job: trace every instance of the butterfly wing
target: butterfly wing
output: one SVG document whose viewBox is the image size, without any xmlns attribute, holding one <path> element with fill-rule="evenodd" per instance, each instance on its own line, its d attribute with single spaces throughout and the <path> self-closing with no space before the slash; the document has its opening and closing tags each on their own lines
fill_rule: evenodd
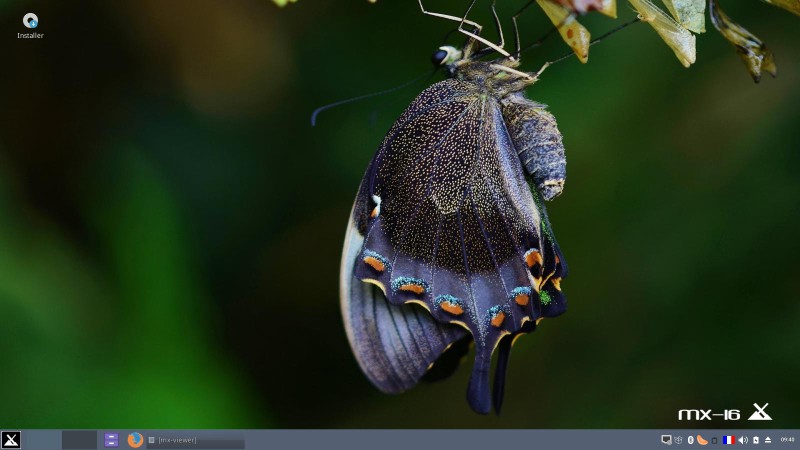
<svg viewBox="0 0 800 450">
<path fill-rule="evenodd" d="M 559 274 L 562 260 L 556 242 L 543 233 L 548 227 L 543 207 L 534 200 L 496 100 L 472 83 L 451 79 L 432 85 L 418 97 L 392 127 L 367 170 L 353 209 L 351 225 L 358 238 L 351 243 L 342 273 L 351 270 L 349 294 L 343 291 L 343 303 L 354 304 L 356 286 L 375 285 L 392 306 L 417 304 L 427 309 L 437 324 L 456 324 L 469 332 L 475 340 L 475 362 L 468 389 L 468 401 L 475 411 L 486 414 L 491 409 L 489 374 L 492 353 L 503 337 L 532 331 L 540 317 L 557 313 L 554 299 L 543 305 L 539 295 L 547 285 L 559 293 L 560 285 L 552 278 Z M 358 338 L 350 323 L 351 343 Z M 398 368 L 409 362 L 397 360 L 393 362 Z M 378 303 L 376 290 L 370 296 Z M 494 391 L 502 394 L 502 383 Z M 412 361 L 413 369 L 420 365 Z M 505 368 L 507 361 L 497 367 Z"/>
<path fill-rule="evenodd" d="M 450 346 L 468 336 L 467 331 L 455 325 L 438 323 L 425 311 L 414 305 L 395 305 L 387 302 L 381 290 L 373 284 L 362 282 L 353 277 L 352 269 L 362 249 L 364 237 L 356 227 L 356 222 L 351 214 L 345 241 L 341 267 L 341 308 L 349 341 L 360 367 L 374 385 L 385 393 L 400 393 L 416 385 L 438 359 Z"/>
</svg>

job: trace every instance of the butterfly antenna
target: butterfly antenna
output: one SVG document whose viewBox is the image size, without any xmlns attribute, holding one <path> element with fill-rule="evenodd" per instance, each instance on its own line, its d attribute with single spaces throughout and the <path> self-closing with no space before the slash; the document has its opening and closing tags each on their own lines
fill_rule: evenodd
<svg viewBox="0 0 800 450">
<path fill-rule="evenodd" d="M 482 28 L 479 24 L 466 18 L 477 0 L 472 0 L 469 5 L 466 13 L 461 17 L 453 16 L 445 14 L 428 11 L 423 5 L 422 0 L 418 0 L 419 5 L 422 13 L 428 15 L 448 20 L 459 22 L 458 32 L 462 33 L 472 40 L 479 42 L 506 57 L 513 58 L 506 50 L 482 37 L 480 35 Z M 473 31 L 469 31 L 463 28 L 465 24 L 473 27 Z"/>
<path fill-rule="evenodd" d="M 515 40 L 515 46 L 516 50 L 513 55 L 518 58 L 522 52 L 521 47 L 521 41 L 520 37 L 518 24 L 517 20 L 536 0 L 529 0 L 523 7 L 512 16 L 512 22 L 514 30 Z M 541 44 L 548 37 L 552 34 L 555 28 L 546 33 L 543 37 L 536 41 L 535 45 L 537 46 Z"/>
<path fill-rule="evenodd" d="M 540 46 L 551 36 L 556 33 L 559 27 L 554 25 L 550 30 L 533 43 L 525 48 L 521 50 L 517 50 L 514 55 L 518 58 L 522 53 L 532 49 Z"/>
<path fill-rule="evenodd" d="M 310 118 L 312 127 L 316 125 L 317 117 L 321 112 L 334 107 L 359 101 L 374 97 L 391 93 L 410 86 L 418 82 L 424 78 L 433 76 L 436 70 L 434 69 L 433 71 L 425 73 L 405 83 L 395 87 L 385 90 L 342 100 L 319 107 L 313 111 Z"/>
<path fill-rule="evenodd" d="M 588 46 L 594 45 L 604 40 L 612 35 L 633 24 L 642 20 L 637 16 L 637 17 L 615 28 L 591 41 Z M 547 68 L 555 64 L 564 61 L 570 57 L 575 53 L 570 52 L 552 61 L 547 61 L 537 73 L 536 71 L 535 78 L 538 78 L 541 73 Z"/>
<path fill-rule="evenodd" d="M 633 19 L 629 21 L 622 24 L 606 33 L 598 37 L 590 42 L 590 46 L 598 43 L 612 35 L 633 24 L 641 21 L 641 17 L 639 15 Z"/>
</svg>

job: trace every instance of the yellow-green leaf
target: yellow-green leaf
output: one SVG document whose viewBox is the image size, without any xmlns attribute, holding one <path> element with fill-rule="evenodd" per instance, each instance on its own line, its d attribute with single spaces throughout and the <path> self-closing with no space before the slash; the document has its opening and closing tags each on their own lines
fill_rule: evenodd
<svg viewBox="0 0 800 450">
<path fill-rule="evenodd" d="M 611 17 L 616 18 L 616 0 L 548 0 L 553 3 L 561 5 L 579 14 L 584 14 L 590 11 L 595 10 Z"/>
<path fill-rule="evenodd" d="M 604 0 L 548 0 L 554 3 L 559 4 L 579 14 L 584 14 L 591 10 L 598 10 L 602 8 Z"/>
<path fill-rule="evenodd" d="M 610 17 L 615 18 L 617 17 L 617 11 L 616 0 L 602 0 L 602 7 L 598 9 L 598 12 Z"/>
<path fill-rule="evenodd" d="M 776 73 L 776 67 L 772 53 L 761 40 L 744 28 L 735 22 L 720 9 L 715 0 L 709 0 L 709 10 L 712 23 L 725 38 L 734 45 L 737 51 L 750 73 L 755 82 L 760 82 L 763 70 L 775 77 Z"/>
<path fill-rule="evenodd" d="M 551 21 L 557 28 L 562 38 L 571 48 L 582 64 L 588 62 L 588 54 L 591 36 L 588 30 L 577 21 L 571 9 L 560 4 L 547 0 L 536 0 Z"/>
<path fill-rule="evenodd" d="M 793 13 L 800 16 L 800 0 L 762 0 L 768 3 L 777 6 Z"/>
<path fill-rule="evenodd" d="M 280 7 L 286 6 L 289 3 L 293 3 L 297 1 L 298 0 L 273 0 L 273 2 L 277 4 Z"/>
<path fill-rule="evenodd" d="M 682 26 L 695 33 L 701 33 L 705 32 L 705 0 L 663 0 L 672 15 Z"/>
<path fill-rule="evenodd" d="M 672 49 L 679 60 L 686 68 L 696 61 L 695 36 L 690 32 L 679 24 L 668 15 L 648 0 L 629 0 L 629 2 L 639 14 L 640 19 L 650 24 L 655 30 L 666 44 Z"/>
</svg>

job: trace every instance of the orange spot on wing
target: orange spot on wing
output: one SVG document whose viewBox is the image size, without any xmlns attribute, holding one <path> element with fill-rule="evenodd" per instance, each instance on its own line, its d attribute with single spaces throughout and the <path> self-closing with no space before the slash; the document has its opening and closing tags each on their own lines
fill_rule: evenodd
<svg viewBox="0 0 800 450">
<path fill-rule="evenodd" d="M 559 291 L 561 291 L 560 285 L 561 279 L 562 278 L 552 278 L 551 280 L 555 289 Z"/>
<path fill-rule="evenodd" d="M 371 218 L 375 218 L 378 214 L 378 207 L 376 207 L 371 211 L 370 216 Z"/>
<path fill-rule="evenodd" d="M 419 295 L 423 294 L 425 292 L 425 288 L 422 286 L 415 284 L 406 284 L 399 287 L 399 290 L 402 291 L 412 292 L 413 293 Z"/>
<path fill-rule="evenodd" d="M 463 314 L 464 310 L 463 309 L 460 305 L 456 304 L 447 301 L 443 301 L 440 306 L 443 310 L 451 314 L 455 315 L 459 315 Z"/>
<path fill-rule="evenodd" d="M 574 30 L 570 28 L 570 29 L 567 30 L 567 37 L 571 39 L 572 37 L 573 39 L 574 31 Z"/>
<path fill-rule="evenodd" d="M 538 251 L 534 250 L 530 250 L 525 256 L 525 261 L 529 268 L 533 267 L 537 264 L 542 264 L 542 256 Z"/>
<path fill-rule="evenodd" d="M 491 323 L 494 327 L 500 327 L 502 324 L 505 318 L 505 313 L 501 311 L 496 314 L 494 318 L 492 318 Z"/>
<path fill-rule="evenodd" d="M 523 293 L 515 296 L 515 301 L 518 305 L 522 306 L 526 306 L 529 302 L 530 298 L 528 294 Z"/>
<path fill-rule="evenodd" d="M 385 269 L 385 265 L 383 262 L 376 258 L 372 256 L 367 256 L 365 257 L 364 257 L 363 261 L 374 269 L 379 272 L 383 272 Z"/>
</svg>

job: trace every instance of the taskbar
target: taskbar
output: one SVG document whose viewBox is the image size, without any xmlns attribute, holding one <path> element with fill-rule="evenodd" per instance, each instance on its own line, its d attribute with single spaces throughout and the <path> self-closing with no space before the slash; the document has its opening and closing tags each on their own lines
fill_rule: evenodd
<svg viewBox="0 0 800 450">
<path fill-rule="evenodd" d="M 493 430 L 445 430 L 441 429 L 395 430 L 354 429 L 340 430 L 168 430 L 113 430 L 15 430 L 3 429 L 0 438 L 0 449 L 52 450 L 149 449 L 177 450 L 182 449 L 211 450 L 275 449 L 286 450 L 346 448 L 350 450 L 416 450 L 457 448 L 461 450 L 485 450 L 495 448 L 545 449 L 549 450 L 596 449 L 643 450 L 713 449 L 728 448 L 775 450 L 788 449 L 800 449 L 800 430 L 792 429 L 694 430 L 690 429 L 610 430 L 526 430 L 513 429 Z"/>
</svg>

